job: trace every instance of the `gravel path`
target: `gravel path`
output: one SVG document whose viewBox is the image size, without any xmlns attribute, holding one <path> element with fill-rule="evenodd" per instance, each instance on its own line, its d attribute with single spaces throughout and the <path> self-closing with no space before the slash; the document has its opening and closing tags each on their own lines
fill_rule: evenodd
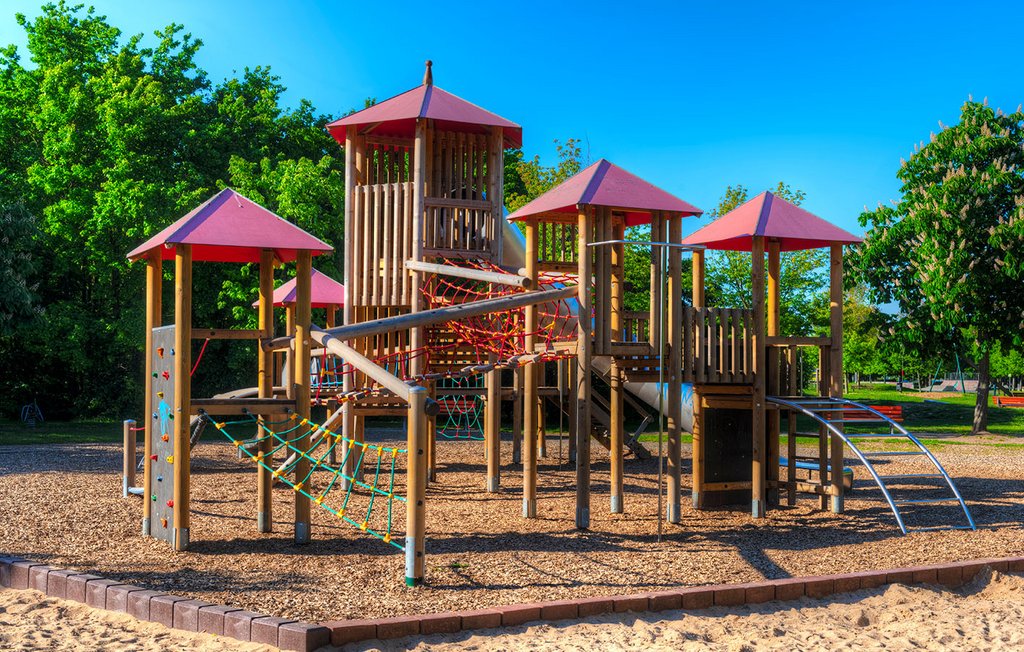
<svg viewBox="0 0 1024 652">
<path fill-rule="evenodd" d="M 847 513 L 839 516 L 817 510 L 817 499 L 804 495 L 797 506 L 772 510 L 764 521 L 754 523 L 743 509 L 696 512 L 684 504 L 682 524 L 665 527 L 662 542 L 658 542 L 656 463 L 626 459 L 626 515 L 607 514 L 608 463 L 596 446 L 591 531 L 574 530 L 574 471 L 556 463 L 557 442 L 541 465 L 538 519 L 522 519 L 519 469 L 503 466 L 502 494 L 483 493 L 482 443 L 441 441 L 438 448 L 439 481 L 428 489 L 427 586 L 415 590 L 403 588 L 404 555 L 314 507 L 313 544 L 303 547 L 292 544 L 291 490 L 275 489 L 275 533 L 262 535 L 255 532 L 255 474 L 250 462 L 238 462 L 230 445 L 204 442 L 193 457 L 192 549 L 176 554 L 163 543 L 140 536 L 140 498 L 120 498 L 120 453 L 118 445 L 0 447 L 0 551 L 178 594 L 304 620 L 382 616 L 661 589 L 667 587 L 865 570 L 1024 553 L 1024 449 L 948 444 L 937 452 L 971 506 L 980 531 L 932 531 L 901 537 L 887 508 L 869 499 L 879 493 L 859 489 L 847 500 Z M 929 509 L 927 515 L 956 521 L 956 511 Z M 924 512 L 907 520 L 928 525 Z M 506 441 L 502 459 L 510 459 L 511 445 Z"/>
</svg>

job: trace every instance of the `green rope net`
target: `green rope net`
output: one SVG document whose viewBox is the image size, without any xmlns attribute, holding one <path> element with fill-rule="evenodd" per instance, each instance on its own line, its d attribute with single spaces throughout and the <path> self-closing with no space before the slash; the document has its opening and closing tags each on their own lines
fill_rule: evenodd
<svg viewBox="0 0 1024 652">
<path fill-rule="evenodd" d="M 444 378 L 438 381 L 437 390 L 440 415 L 445 417 L 444 422 L 439 419 L 436 432 L 439 436 L 451 440 L 467 440 L 480 441 L 484 440 L 482 417 L 484 410 L 484 400 L 481 394 L 474 392 L 446 393 L 446 390 L 458 389 L 469 390 L 481 390 L 484 386 L 484 378 L 481 374 L 473 376 Z"/>
<path fill-rule="evenodd" d="M 237 421 L 217 422 L 204 413 L 204 418 L 223 434 L 244 454 L 257 464 L 271 473 L 274 478 L 302 494 L 339 519 L 399 549 L 404 549 L 404 541 L 397 541 L 393 534 L 395 515 L 395 500 L 406 504 L 406 498 L 399 490 L 405 486 L 396 486 L 396 476 L 404 480 L 405 464 L 398 465 L 399 457 L 408 453 L 406 449 L 377 445 L 349 439 L 318 424 L 296 415 L 282 421 L 270 422 L 254 417 Z M 257 437 L 245 439 L 231 434 L 227 429 L 231 426 L 251 426 L 255 424 L 258 429 Z M 295 456 L 295 460 L 289 465 L 277 469 L 273 467 L 273 456 L 279 453 Z M 309 461 L 309 470 L 302 478 L 292 473 L 300 458 Z M 343 450 L 341 462 L 335 465 L 329 462 L 333 451 L 336 457 Z M 264 442 L 269 442 L 269 451 L 260 452 Z"/>
</svg>

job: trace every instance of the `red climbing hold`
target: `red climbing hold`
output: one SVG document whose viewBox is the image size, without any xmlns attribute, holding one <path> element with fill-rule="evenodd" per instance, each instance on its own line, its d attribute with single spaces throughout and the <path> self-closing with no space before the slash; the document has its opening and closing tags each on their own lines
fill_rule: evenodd
<svg viewBox="0 0 1024 652">
<path fill-rule="evenodd" d="M 168 380 L 170 375 L 170 372 L 165 370 L 165 371 L 162 372 L 162 377 L 166 380 Z"/>
<path fill-rule="evenodd" d="M 167 502 L 167 506 L 173 508 L 174 504 L 173 500 L 168 500 Z"/>
<path fill-rule="evenodd" d="M 152 461 L 156 461 L 158 458 L 158 456 L 154 454 L 150 456 Z"/>
</svg>

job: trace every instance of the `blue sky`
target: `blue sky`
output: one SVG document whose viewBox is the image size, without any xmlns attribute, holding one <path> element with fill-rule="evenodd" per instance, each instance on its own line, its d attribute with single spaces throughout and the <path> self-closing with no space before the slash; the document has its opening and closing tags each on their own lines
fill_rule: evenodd
<svg viewBox="0 0 1024 652">
<path fill-rule="evenodd" d="M 205 42 L 199 61 L 215 81 L 254 65 L 270 65 L 288 87 L 288 104 L 306 96 L 322 111 L 340 114 L 372 97 L 382 100 L 420 83 L 425 58 L 434 60 L 435 84 L 523 125 L 526 153 L 554 162 L 553 139 L 580 138 L 590 159 L 606 158 L 705 209 L 713 208 L 727 185 L 741 183 L 755 194 L 781 180 L 807 193 L 806 208 L 858 234 L 860 210 L 897 197 L 899 161 L 942 122 L 956 122 L 961 103 L 971 94 L 1011 111 L 1024 100 L 1024 69 L 1012 48 L 1024 19 L 1024 3 L 864 2 L 846 6 L 827 2 L 787 3 L 511 3 L 399 2 L 377 3 L 184 0 L 161 2 L 98 0 L 92 4 L 126 33 L 147 33 L 176 21 Z M 13 13 L 38 14 L 40 2 L 9 0 L 0 4 L 0 42 L 25 44 Z"/>
</svg>

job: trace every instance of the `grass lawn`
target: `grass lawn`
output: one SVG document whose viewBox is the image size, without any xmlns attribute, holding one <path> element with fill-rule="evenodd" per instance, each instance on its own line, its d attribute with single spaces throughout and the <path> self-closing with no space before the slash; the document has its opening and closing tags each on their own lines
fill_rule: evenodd
<svg viewBox="0 0 1024 652">
<path fill-rule="evenodd" d="M 3 420 L 0 423 L 0 445 L 58 444 L 75 443 L 106 443 L 123 441 L 123 427 L 121 421 L 91 421 L 45 422 L 30 428 L 19 421 Z"/>
</svg>

